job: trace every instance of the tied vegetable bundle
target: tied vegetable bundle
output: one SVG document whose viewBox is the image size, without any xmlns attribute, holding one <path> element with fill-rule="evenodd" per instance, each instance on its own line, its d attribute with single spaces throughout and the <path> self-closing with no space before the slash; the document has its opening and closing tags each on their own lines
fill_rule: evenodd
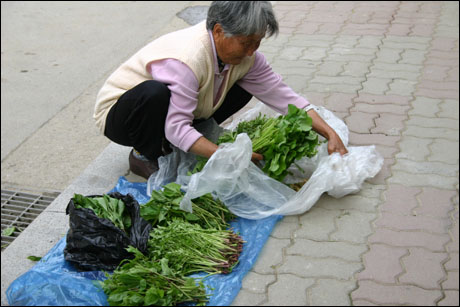
<svg viewBox="0 0 460 307">
<path fill-rule="evenodd" d="M 318 138 L 317 133 L 312 130 L 312 119 L 308 116 L 307 112 L 290 104 L 286 115 L 275 118 L 270 118 L 260 115 L 253 120 L 241 122 L 234 131 L 224 133 L 218 140 L 216 144 L 227 143 L 233 143 L 236 139 L 237 135 L 241 133 L 247 133 L 252 142 L 253 152 L 263 154 L 265 163 L 262 169 L 267 175 L 281 182 L 289 174 L 288 169 L 294 161 L 306 156 L 311 157 L 317 154 Z M 201 171 L 207 160 L 200 159 L 192 173 Z"/>
<path fill-rule="evenodd" d="M 243 247 L 243 239 L 231 230 L 226 230 L 229 226 L 228 221 L 236 217 L 218 200 L 214 200 L 210 194 L 194 199 L 194 214 L 180 210 L 179 204 L 185 194 L 180 190 L 181 186 L 175 183 L 165 185 L 162 191 L 153 191 L 150 201 L 140 207 L 141 217 L 149 221 L 155 227 L 151 230 L 146 256 L 131 246 L 127 250 L 135 255 L 134 259 L 124 260 L 112 274 L 105 274 L 108 278 L 101 283 L 103 289 L 111 306 L 153 305 L 170 306 L 186 303 L 193 303 L 204 306 L 209 299 L 202 279 L 213 274 L 229 274 L 237 264 Z M 207 272 L 206 276 L 197 280 L 186 276 L 198 272 Z"/>
<path fill-rule="evenodd" d="M 107 279 L 100 283 L 111 306 L 155 305 L 164 306 L 171 306 L 183 303 L 195 303 L 199 305 L 205 305 L 209 298 L 206 294 L 204 285 L 201 278 L 197 282 L 192 278 L 186 276 L 196 272 L 205 272 L 210 274 L 230 273 L 238 261 L 238 256 L 242 250 L 243 242 L 241 237 L 229 230 L 205 229 L 198 224 L 191 224 L 179 219 L 175 219 L 164 226 L 159 226 L 150 232 L 148 256 L 145 256 L 132 246 L 127 250 L 135 255 L 134 259 L 124 260 L 116 270 L 110 275 L 106 273 Z"/>
<path fill-rule="evenodd" d="M 239 256 L 243 247 L 243 241 L 239 235 L 234 233 L 230 230 L 206 229 L 202 228 L 199 224 L 191 224 L 178 219 L 175 219 L 166 226 L 159 226 L 150 233 L 149 248 L 150 257 L 153 259 L 167 258 L 171 267 L 178 271 L 182 271 L 185 276 L 197 272 L 206 272 L 212 274 L 229 274 L 237 264 Z"/>
<path fill-rule="evenodd" d="M 107 296 L 107 300 L 110 306 L 147 306 L 151 305 L 166 306 L 175 306 L 182 303 L 195 303 L 199 306 L 204 306 L 208 300 L 204 285 L 200 280 L 197 284 L 193 278 L 185 277 L 181 271 L 175 271 L 169 268 L 168 263 L 168 259 L 164 258 L 156 260 L 145 256 L 135 248 L 129 246 L 128 251 L 134 254 L 136 258 L 129 260 L 124 260 L 116 270 L 111 275 L 106 272 L 107 279 L 100 283 L 104 292 Z"/>
<path fill-rule="evenodd" d="M 192 201 L 193 213 L 186 212 L 180 209 L 180 203 L 183 198 L 185 193 L 180 190 L 181 186 L 175 183 L 171 183 L 164 186 L 162 191 L 152 191 L 151 199 L 145 204 L 141 206 L 140 211 L 141 217 L 153 225 L 153 227 L 164 226 L 175 217 L 191 223 L 196 223 L 205 228 L 215 228 L 221 230 L 229 227 L 228 221 L 233 220 L 236 216 L 232 214 L 224 204 L 219 200 L 215 200 L 210 193 L 195 199 Z"/>
</svg>

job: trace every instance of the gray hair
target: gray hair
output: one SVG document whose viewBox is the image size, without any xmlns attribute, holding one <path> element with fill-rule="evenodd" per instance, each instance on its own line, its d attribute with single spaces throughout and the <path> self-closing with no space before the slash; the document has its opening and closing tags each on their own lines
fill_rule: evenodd
<svg viewBox="0 0 460 307">
<path fill-rule="evenodd" d="M 254 34 L 271 36 L 275 34 L 277 35 L 279 31 L 278 23 L 276 19 L 270 1 L 213 1 L 208 11 L 206 23 L 207 29 L 212 31 L 216 23 L 219 23 L 222 27 L 226 37 L 237 36 L 249 36 Z"/>
</svg>

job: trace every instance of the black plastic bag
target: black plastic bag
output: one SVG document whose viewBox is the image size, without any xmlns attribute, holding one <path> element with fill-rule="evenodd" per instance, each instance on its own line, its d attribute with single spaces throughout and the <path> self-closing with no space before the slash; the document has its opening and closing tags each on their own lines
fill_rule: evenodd
<svg viewBox="0 0 460 307">
<path fill-rule="evenodd" d="M 140 208 L 138 203 L 131 194 L 124 195 L 117 192 L 106 194 L 109 196 L 123 201 L 131 217 L 131 225 L 128 236 L 126 232 L 115 226 L 110 220 L 98 217 L 93 210 L 85 208 L 76 209 L 72 198 L 67 206 L 66 213 L 70 218 L 70 229 L 67 235 L 66 244 L 64 251 L 65 260 L 69 261 L 78 269 L 82 271 L 94 271 L 102 270 L 113 271 L 123 259 L 133 258 L 132 254 L 125 250 L 130 245 L 134 246 L 144 254 L 147 250 L 147 246 L 149 235 L 152 225 L 140 217 Z M 101 195 L 92 195 L 86 197 L 101 197 Z"/>
</svg>

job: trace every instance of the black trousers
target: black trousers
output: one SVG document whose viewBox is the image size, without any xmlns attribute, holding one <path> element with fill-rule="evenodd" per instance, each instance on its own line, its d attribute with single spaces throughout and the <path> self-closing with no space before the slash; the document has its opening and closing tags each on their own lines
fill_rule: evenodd
<svg viewBox="0 0 460 307">
<path fill-rule="evenodd" d="M 162 147 L 165 140 L 165 120 L 167 115 L 171 94 L 166 84 L 153 80 L 149 80 L 143 82 L 124 93 L 112 107 L 107 116 L 105 130 L 104 134 L 112 141 L 121 145 L 134 147 L 138 151 L 149 159 L 154 160 L 163 155 Z M 222 105 L 212 116 L 218 124 L 223 122 L 238 111 L 248 103 L 253 96 L 239 86 L 235 84 L 227 94 Z"/>
</svg>

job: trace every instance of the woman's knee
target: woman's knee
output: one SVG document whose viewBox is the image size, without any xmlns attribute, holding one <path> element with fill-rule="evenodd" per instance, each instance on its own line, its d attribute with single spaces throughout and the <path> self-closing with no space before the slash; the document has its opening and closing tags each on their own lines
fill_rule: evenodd
<svg viewBox="0 0 460 307">
<path fill-rule="evenodd" d="M 169 101 L 170 99 L 171 93 L 168 87 L 164 84 L 158 81 L 152 80 L 148 80 L 143 82 L 136 86 L 137 92 L 142 96 L 142 100 L 144 100 L 149 103 L 154 103 L 158 108 L 160 104 L 169 105 Z"/>
</svg>

